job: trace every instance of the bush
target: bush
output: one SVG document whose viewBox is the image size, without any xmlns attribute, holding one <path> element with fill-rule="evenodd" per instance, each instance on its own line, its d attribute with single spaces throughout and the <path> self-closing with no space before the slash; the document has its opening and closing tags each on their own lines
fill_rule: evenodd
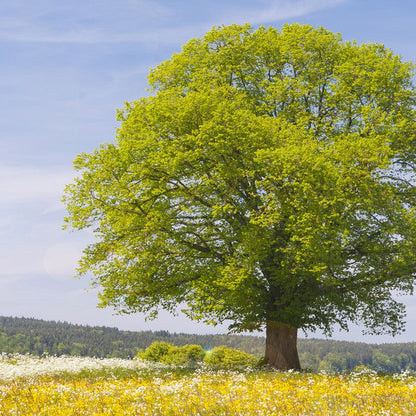
<svg viewBox="0 0 416 416">
<path fill-rule="evenodd" d="M 220 346 L 215 348 L 205 355 L 204 361 L 207 365 L 214 368 L 229 369 L 240 369 L 250 367 L 254 367 L 259 364 L 259 360 L 254 356 L 238 350 L 224 346 Z"/>
<path fill-rule="evenodd" d="M 187 345 L 179 347 L 169 343 L 161 341 L 155 341 L 145 351 L 144 353 L 139 353 L 137 357 L 152 361 L 158 361 L 167 364 L 187 366 L 191 366 L 203 361 L 205 354 L 206 354 L 200 345 Z"/>
<path fill-rule="evenodd" d="M 162 362 L 169 364 L 188 366 L 196 365 L 198 362 L 202 362 L 206 353 L 201 346 L 197 345 L 186 345 L 181 347 L 173 346 L 169 349 L 168 354 L 162 358 Z"/>
<path fill-rule="evenodd" d="M 146 360 L 153 361 L 162 361 L 163 357 L 167 356 L 169 349 L 174 346 L 173 345 L 169 343 L 161 341 L 157 341 L 152 343 L 149 347 L 147 347 L 144 353 L 139 353 L 138 352 L 137 357 L 142 358 Z"/>
</svg>

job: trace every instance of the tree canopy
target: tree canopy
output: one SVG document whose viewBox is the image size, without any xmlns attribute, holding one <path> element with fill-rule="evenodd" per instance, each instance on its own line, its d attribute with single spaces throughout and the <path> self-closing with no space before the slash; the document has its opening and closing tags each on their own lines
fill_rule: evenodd
<svg viewBox="0 0 416 416">
<path fill-rule="evenodd" d="M 174 312 L 179 305 L 189 317 L 211 323 L 232 320 L 231 329 L 238 331 L 260 329 L 272 323 L 307 330 L 321 329 L 330 334 L 335 324 L 346 330 L 349 322 L 363 322 L 370 331 L 396 333 L 403 330 L 405 311 L 396 294 L 412 294 L 415 280 L 415 91 L 412 81 L 414 67 L 380 44 L 347 42 L 324 28 L 293 24 L 280 29 L 234 25 L 214 28 L 203 37 L 189 41 L 177 55 L 155 67 L 148 76 L 152 94 L 128 104 L 117 114 L 121 124 L 115 141 L 76 158 L 74 165 L 80 175 L 66 188 L 67 224 L 76 229 L 93 228 L 97 240 L 85 249 L 78 271 L 79 276 L 91 271 L 99 288 L 101 304 L 126 313 L 140 311 L 154 317 L 160 308 Z"/>
</svg>

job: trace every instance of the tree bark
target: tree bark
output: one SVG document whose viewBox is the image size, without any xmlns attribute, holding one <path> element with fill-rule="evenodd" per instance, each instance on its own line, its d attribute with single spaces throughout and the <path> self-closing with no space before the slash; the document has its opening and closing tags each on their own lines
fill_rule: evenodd
<svg viewBox="0 0 416 416">
<path fill-rule="evenodd" d="M 279 370 L 288 370 L 292 369 L 297 370 L 301 370 L 297 347 L 297 328 L 295 328 L 285 324 L 277 322 L 267 322 L 266 331 L 266 346 L 265 357 L 266 365 L 268 365 Z"/>
</svg>

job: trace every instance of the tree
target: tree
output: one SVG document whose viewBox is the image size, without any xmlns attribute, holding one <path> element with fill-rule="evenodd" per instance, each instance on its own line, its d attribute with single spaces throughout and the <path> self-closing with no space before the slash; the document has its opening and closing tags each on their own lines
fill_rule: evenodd
<svg viewBox="0 0 416 416">
<path fill-rule="evenodd" d="M 149 79 L 153 95 L 125 105 L 118 115 L 121 125 L 115 141 L 74 159 L 79 176 L 66 189 L 64 197 L 68 213 L 65 223 L 75 229 L 93 228 L 97 240 L 85 249 L 77 274 L 93 273 L 100 291 L 100 306 L 111 306 L 121 313 L 144 312 L 153 318 L 161 307 L 174 313 L 179 305 L 191 318 L 215 324 L 231 320 L 230 331 L 258 330 L 266 327 L 266 363 L 281 369 L 298 368 L 297 331 L 322 329 L 330 334 L 335 325 L 348 329 L 348 323 L 362 321 L 370 331 L 396 333 L 403 330 L 405 311 L 394 295 L 412 292 L 415 279 L 415 92 L 412 81 L 414 67 L 381 45 L 346 42 L 326 29 L 294 24 L 279 29 L 261 27 L 255 30 L 248 25 L 214 28 L 202 38 L 189 41 L 180 52 L 151 71 Z"/>
</svg>

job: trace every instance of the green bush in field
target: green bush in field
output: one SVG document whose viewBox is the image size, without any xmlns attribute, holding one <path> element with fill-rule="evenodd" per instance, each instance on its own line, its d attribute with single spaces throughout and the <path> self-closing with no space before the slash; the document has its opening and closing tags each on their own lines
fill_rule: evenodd
<svg viewBox="0 0 416 416">
<path fill-rule="evenodd" d="M 203 361 L 205 354 L 206 354 L 200 345 L 187 345 L 180 347 L 174 345 L 163 341 L 155 341 L 145 351 L 144 353 L 139 353 L 137 357 L 152 361 L 157 361 L 165 364 L 182 365 L 194 365 L 199 362 Z"/>
<path fill-rule="evenodd" d="M 204 361 L 208 366 L 216 368 L 227 369 L 236 369 L 240 368 L 253 367 L 258 365 L 259 361 L 257 358 L 252 355 L 245 353 L 245 352 L 224 346 L 220 346 L 213 349 L 205 355 Z"/>
<path fill-rule="evenodd" d="M 174 346 L 173 345 L 163 341 L 154 341 L 150 346 L 146 348 L 145 352 L 139 353 L 137 355 L 138 358 L 142 358 L 149 361 L 162 361 L 163 357 L 167 356 L 169 349 Z"/>
<path fill-rule="evenodd" d="M 169 349 L 168 354 L 162 358 L 162 362 L 167 364 L 182 365 L 194 365 L 198 363 L 198 362 L 202 362 L 206 353 L 201 346 L 197 345 L 186 345 L 181 347 L 173 346 Z"/>
</svg>

